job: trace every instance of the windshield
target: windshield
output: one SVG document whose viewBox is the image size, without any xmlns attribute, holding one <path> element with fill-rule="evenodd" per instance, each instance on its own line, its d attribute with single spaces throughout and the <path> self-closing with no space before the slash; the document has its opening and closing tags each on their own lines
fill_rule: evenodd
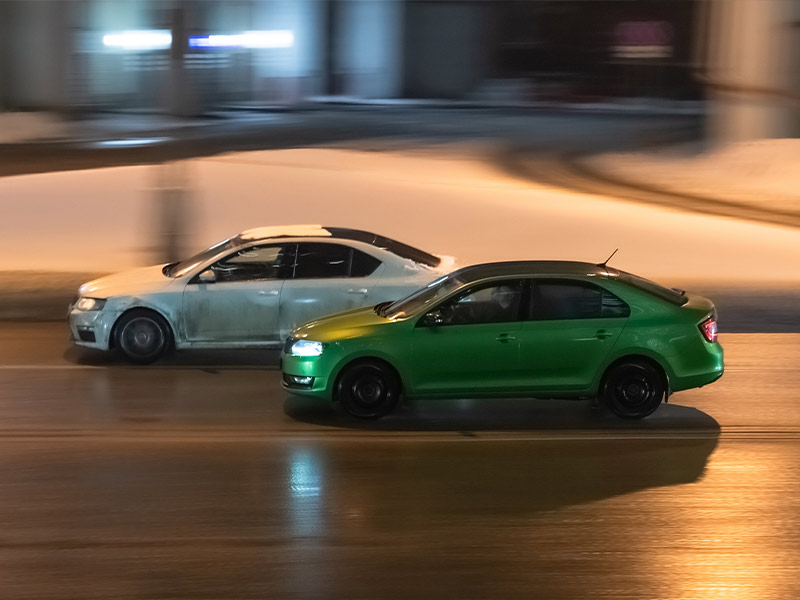
<svg viewBox="0 0 800 600">
<path fill-rule="evenodd" d="M 388 305 L 380 310 L 380 315 L 389 318 L 401 318 L 422 312 L 433 306 L 441 299 L 465 283 L 457 277 L 449 275 L 435 281 L 420 289 L 405 298 Z"/>
<path fill-rule="evenodd" d="M 233 249 L 244 244 L 238 235 L 237 235 L 200 252 L 187 259 L 167 265 L 163 271 L 166 276 L 173 278 L 181 277 L 186 274 L 199 265 L 211 259 L 219 253 L 223 251 Z"/>
</svg>

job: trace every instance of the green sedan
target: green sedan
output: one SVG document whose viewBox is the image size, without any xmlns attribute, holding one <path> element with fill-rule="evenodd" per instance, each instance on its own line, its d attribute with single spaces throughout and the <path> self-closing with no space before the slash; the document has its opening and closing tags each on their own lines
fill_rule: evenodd
<svg viewBox="0 0 800 600">
<path fill-rule="evenodd" d="M 463 268 L 437 280 L 404 299 L 315 320 L 294 330 L 284 345 L 282 356 L 283 387 L 290 392 L 339 402 L 348 413 L 359 418 L 378 418 L 391 412 L 401 398 L 464 398 L 514 396 L 545 398 L 597 398 L 622 418 L 642 418 L 652 413 L 671 393 L 710 384 L 723 375 L 723 350 L 717 339 L 716 310 L 711 300 L 661 286 L 643 278 L 602 265 L 560 261 L 525 261 L 482 264 Z"/>
</svg>

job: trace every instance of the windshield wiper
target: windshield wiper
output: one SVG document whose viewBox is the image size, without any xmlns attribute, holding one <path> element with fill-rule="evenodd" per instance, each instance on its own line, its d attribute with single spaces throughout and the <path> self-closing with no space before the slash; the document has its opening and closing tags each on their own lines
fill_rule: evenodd
<svg viewBox="0 0 800 600">
<path fill-rule="evenodd" d="M 178 264 L 179 261 L 174 261 L 176 262 L 169 263 L 163 266 L 162 269 L 162 274 L 168 277 L 171 277 L 171 269 Z"/>
<path fill-rule="evenodd" d="M 394 302 L 390 301 L 385 301 L 377 304 L 373 307 L 374 312 L 379 316 L 385 316 L 382 311 Z"/>
</svg>

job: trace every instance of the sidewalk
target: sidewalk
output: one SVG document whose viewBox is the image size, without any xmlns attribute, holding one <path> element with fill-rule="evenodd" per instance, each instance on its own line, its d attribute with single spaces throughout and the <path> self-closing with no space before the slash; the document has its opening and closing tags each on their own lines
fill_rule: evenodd
<svg viewBox="0 0 800 600">
<path fill-rule="evenodd" d="M 800 227 L 800 138 L 756 140 L 707 149 L 697 144 L 685 144 L 647 151 L 599 154 L 578 159 L 579 164 L 588 176 L 635 190 L 658 192 L 665 197 L 671 197 L 675 206 L 689 210 L 701 210 L 738 218 L 755 218 L 792 227 Z"/>
<path fill-rule="evenodd" d="M 368 138 L 401 136 L 494 138 L 508 147 L 500 162 L 520 174 L 538 181 L 549 178 L 554 184 L 647 202 L 671 205 L 678 209 L 800 227 L 800 139 L 759 140 L 710 149 L 695 141 L 687 143 L 681 131 L 639 125 L 654 116 L 697 114 L 697 107 L 666 107 L 631 104 L 587 104 L 559 107 L 504 104 L 481 106 L 474 103 L 408 100 L 359 101 L 351 98 L 323 97 L 293 109 L 234 107 L 198 118 L 179 119 L 153 113 L 99 113 L 78 121 L 62 121 L 44 113 L 0 113 L 0 175 L 113 165 L 140 164 L 234 150 L 282 148 Z M 593 114 L 620 121 L 638 119 L 614 140 L 600 141 L 600 136 L 587 134 L 585 142 L 574 133 L 546 131 L 540 134 L 539 128 L 550 113 L 569 127 L 569 114 L 576 121 Z"/>
</svg>

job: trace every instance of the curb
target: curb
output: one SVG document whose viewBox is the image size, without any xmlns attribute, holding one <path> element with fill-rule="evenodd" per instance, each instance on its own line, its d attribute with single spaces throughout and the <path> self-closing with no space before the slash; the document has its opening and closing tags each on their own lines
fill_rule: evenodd
<svg viewBox="0 0 800 600">
<path fill-rule="evenodd" d="M 545 156 L 541 154 L 511 147 L 502 151 L 495 159 L 501 167 L 514 175 L 531 181 L 555 186 L 583 193 L 607 195 L 619 199 L 680 209 L 684 211 L 725 217 L 792 228 L 800 228 L 800 212 L 767 209 L 713 197 L 669 191 L 643 183 L 617 177 L 590 167 L 585 160 L 590 155 L 583 153 L 565 153 Z"/>
<path fill-rule="evenodd" d="M 81 284 L 106 274 L 104 273 L 66 272 L 22 271 L 0 271 L 0 286 L 4 290 L 0 297 L 0 321 L 57 321 L 66 319 L 68 305 L 74 298 Z"/>
<path fill-rule="evenodd" d="M 565 161 L 577 175 L 620 188 L 629 190 L 633 200 L 662 204 L 680 208 L 684 210 L 779 225 L 792 228 L 800 228 L 800 211 L 786 211 L 752 206 L 741 203 L 708 196 L 666 190 L 640 182 L 614 176 L 591 167 L 584 161 L 585 155 L 566 156 Z M 657 197 L 666 199 L 660 202 Z"/>
</svg>

